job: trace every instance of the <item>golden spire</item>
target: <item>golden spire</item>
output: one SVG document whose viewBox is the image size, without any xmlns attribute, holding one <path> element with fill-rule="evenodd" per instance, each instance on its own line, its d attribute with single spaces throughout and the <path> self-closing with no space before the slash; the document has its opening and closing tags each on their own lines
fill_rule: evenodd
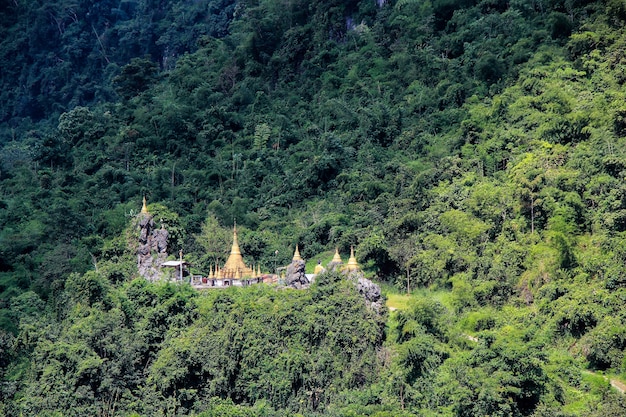
<svg viewBox="0 0 626 417">
<path fill-rule="evenodd" d="M 210 267 L 210 273 L 208 278 L 211 279 L 215 278 L 214 277 L 213 266 L 212 264 Z"/>
<path fill-rule="evenodd" d="M 257 264 L 257 277 L 260 277 L 261 275 L 261 271 L 260 264 Z"/>
<path fill-rule="evenodd" d="M 350 271 L 355 271 L 359 269 L 359 267 L 356 259 L 354 253 L 354 249 L 352 245 L 351 248 L 351 252 L 350 257 L 347 264 L 347 270 Z"/>
<path fill-rule="evenodd" d="M 143 203 L 141 211 L 142 214 L 147 214 L 149 213 L 147 207 L 145 194 L 143 197 Z"/>
<path fill-rule="evenodd" d="M 294 261 L 298 260 L 302 261 L 303 260 L 299 252 L 299 249 L 297 244 L 296 246 L 293 258 L 292 260 Z"/>
<path fill-rule="evenodd" d="M 241 258 L 241 252 L 238 243 L 237 231 L 236 227 L 236 223 L 235 222 L 234 228 L 233 245 L 232 243 L 231 251 L 230 255 L 232 256 L 235 255 L 239 255 Z"/>
<path fill-rule="evenodd" d="M 339 254 L 338 247 L 336 247 L 336 251 L 332 260 L 332 262 L 342 263 L 342 260 Z"/>
</svg>

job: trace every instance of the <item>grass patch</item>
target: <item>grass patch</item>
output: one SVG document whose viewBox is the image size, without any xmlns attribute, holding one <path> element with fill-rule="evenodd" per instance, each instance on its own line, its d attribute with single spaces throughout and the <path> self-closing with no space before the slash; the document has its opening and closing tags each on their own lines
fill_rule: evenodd
<svg viewBox="0 0 626 417">
<path fill-rule="evenodd" d="M 563 407 L 563 412 L 570 413 L 577 415 L 582 415 L 589 410 L 589 404 L 600 401 L 605 392 L 610 389 L 609 382 L 604 376 L 587 371 L 583 371 L 581 377 L 580 387 L 574 387 L 570 385 L 565 387 L 565 391 L 566 403 Z"/>
<path fill-rule="evenodd" d="M 603 375 L 598 374 L 587 371 L 583 371 L 581 381 L 582 379 L 582 387 L 592 393 L 600 393 L 607 390 L 610 385 L 608 378 Z"/>
<path fill-rule="evenodd" d="M 433 291 L 427 288 L 421 288 L 413 290 L 411 294 L 399 293 L 396 288 L 390 285 L 381 285 L 381 289 L 387 298 L 387 306 L 399 310 L 406 310 L 410 308 L 413 299 L 428 298 L 437 301 L 447 308 L 451 310 L 452 300 L 452 292 L 443 290 Z"/>
<path fill-rule="evenodd" d="M 389 293 L 386 294 L 387 300 L 386 304 L 390 309 L 403 310 L 408 310 L 412 296 L 405 294 Z"/>
</svg>

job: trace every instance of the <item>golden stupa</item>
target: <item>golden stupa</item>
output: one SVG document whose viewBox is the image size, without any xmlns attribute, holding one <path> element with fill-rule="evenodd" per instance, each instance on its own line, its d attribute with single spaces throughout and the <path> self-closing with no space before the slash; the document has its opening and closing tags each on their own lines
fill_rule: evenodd
<svg viewBox="0 0 626 417">
<path fill-rule="evenodd" d="M 341 263 L 343 262 L 341 258 L 337 247 L 333 258 L 331 262 L 336 263 Z"/>
<path fill-rule="evenodd" d="M 355 271 L 359 270 L 359 266 L 357 262 L 356 258 L 354 254 L 354 249 L 351 245 L 351 252 L 350 257 L 346 266 L 347 271 Z"/>
<path fill-rule="evenodd" d="M 234 230 L 233 243 L 229 257 L 222 268 L 217 267 L 214 276 L 217 279 L 222 279 L 227 278 L 234 279 L 251 278 L 256 277 L 256 273 L 254 269 L 245 265 L 238 243 L 236 224 Z"/>
<path fill-rule="evenodd" d="M 143 199 L 143 203 L 141 211 L 142 214 L 147 214 L 149 213 L 147 207 L 146 198 L 144 195 Z"/>
<path fill-rule="evenodd" d="M 299 251 L 298 245 L 296 245 L 295 251 L 293 256 L 292 261 L 302 261 L 303 259 L 300 254 Z"/>
</svg>

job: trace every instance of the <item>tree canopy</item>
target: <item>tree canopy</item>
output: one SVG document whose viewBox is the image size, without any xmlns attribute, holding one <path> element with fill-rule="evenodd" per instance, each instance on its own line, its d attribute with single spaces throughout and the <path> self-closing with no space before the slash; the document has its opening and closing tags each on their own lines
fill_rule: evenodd
<svg viewBox="0 0 626 417">
<path fill-rule="evenodd" d="M 625 277 L 626 189 L 622 183 L 626 171 L 625 6 L 622 0 L 438 0 L 320 1 L 212 0 L 159 2 L 150 0 L 94 1 L 0 0 L 0 380 L 0 414 L 75 415 L 266 415 L 575 416 L 624 415 L 625 403 L 598 371 L 614 378 L 625 373 L 626 326 L 622 306 Z M 146 283 L 137 278 L 131 223 L 145 195 L 158 223 L 168 227 L 172 254 L 182 249 L 201 274 L 223 255 L 232 225 L 237 221 L 242 251 L 266 271 L 289 262 L 296 243 L 307 260 L 354 247 L 366 276 L 379 282 L 388 293 L 412 292 L 408 305 L 384 318 L 373 316 L 342 277 L 331 274 L 307 293 L 260 288 L 200 295 L 189 287 Z"/>
</svg>

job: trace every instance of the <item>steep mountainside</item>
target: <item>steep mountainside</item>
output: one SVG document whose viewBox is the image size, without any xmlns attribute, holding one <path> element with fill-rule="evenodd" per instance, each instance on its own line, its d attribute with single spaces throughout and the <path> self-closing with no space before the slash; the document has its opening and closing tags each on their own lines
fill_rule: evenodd
<svg viewBox="0 0 626 417">
<path fill-rule="evenodd" d="M 243 253 L 266 270 L 287 263 L 296 243 L 306 259 L 338 246 L 344 253 L 354 246 L 367 274 L 394 289 L 423 291 L 406 310 L 392 316 L 384 348 L 378 339 L 363 349 L 380 350 L 367 375 L 336 378 L 341 388 L 328 397 L 279 386 L 274 393 L 254 398 L 234 373 L 225 383 L 205 387 L 194 363 L 188 364 L 183 383 L 150 373 L 169 368 L 190 348 L 165 339 L 197 330 L 203 306 L 190 308 L 188 316 L 165 330 L 141 358 L 146 370 L 119 392 L 126 408 L 108 415 L 153 412 L 130 404 L 156 397 L 187 415 L 225 407 L 233 412 L 254 413 L 255 401 L 267 401 L 267 409 L 356 415 L 404 411 L 418 415 L 623 415 L 623 399 L 612 396 L 600 378 L 580 370 L 623 373 L 626 325 L 622 306 L 626 289 L 626 171 L 625 40 L 626 4 L 622 1 L 549 0 L 247 1 L 39 1 L 3 0 L 0 4 L 0 226 L 0 352 L 11 352 L 0 363 L 6 387 L 2 395 L 19 408 L 25 403 L 45 415 L 46 392 L 34 389 L 55 369 L 37 369 L 42 349 L 62 350 L 59 339 L 75 343 L 83 318 L 125 309 L 125 294 L 136 286 L 135 261 L 127 249 L 128 225 L 146 195 L 158 225 L 168 225 L 170 254 L 182 250 L 201 273 L 226 255 L 222 244 L 236 219 Z M 75 400 L 77 387 L 90 385 L 85 402 L 105 401 L 92 381 L 96 373 L 104 381 L 112 374 L 102 366 L 109 354 L 90 345 L 67 397 Z M 194 403 L 201 391 L 234 402 Z M 94 307 L 86 294 L 100 288 L 108 301 Z M 149 308 L 168 305 L 168 297 L 154 296 Z M 124 311 L 125 331 L 132 332 L 134 315 Z M 44 327 L 57 325 L 60 334 L 42 336 Z M 330 375 L 319 385 L 328 393 L 335 377 Z M 58 307 L 74 296 L 75 311 Z"/>
</svg>

